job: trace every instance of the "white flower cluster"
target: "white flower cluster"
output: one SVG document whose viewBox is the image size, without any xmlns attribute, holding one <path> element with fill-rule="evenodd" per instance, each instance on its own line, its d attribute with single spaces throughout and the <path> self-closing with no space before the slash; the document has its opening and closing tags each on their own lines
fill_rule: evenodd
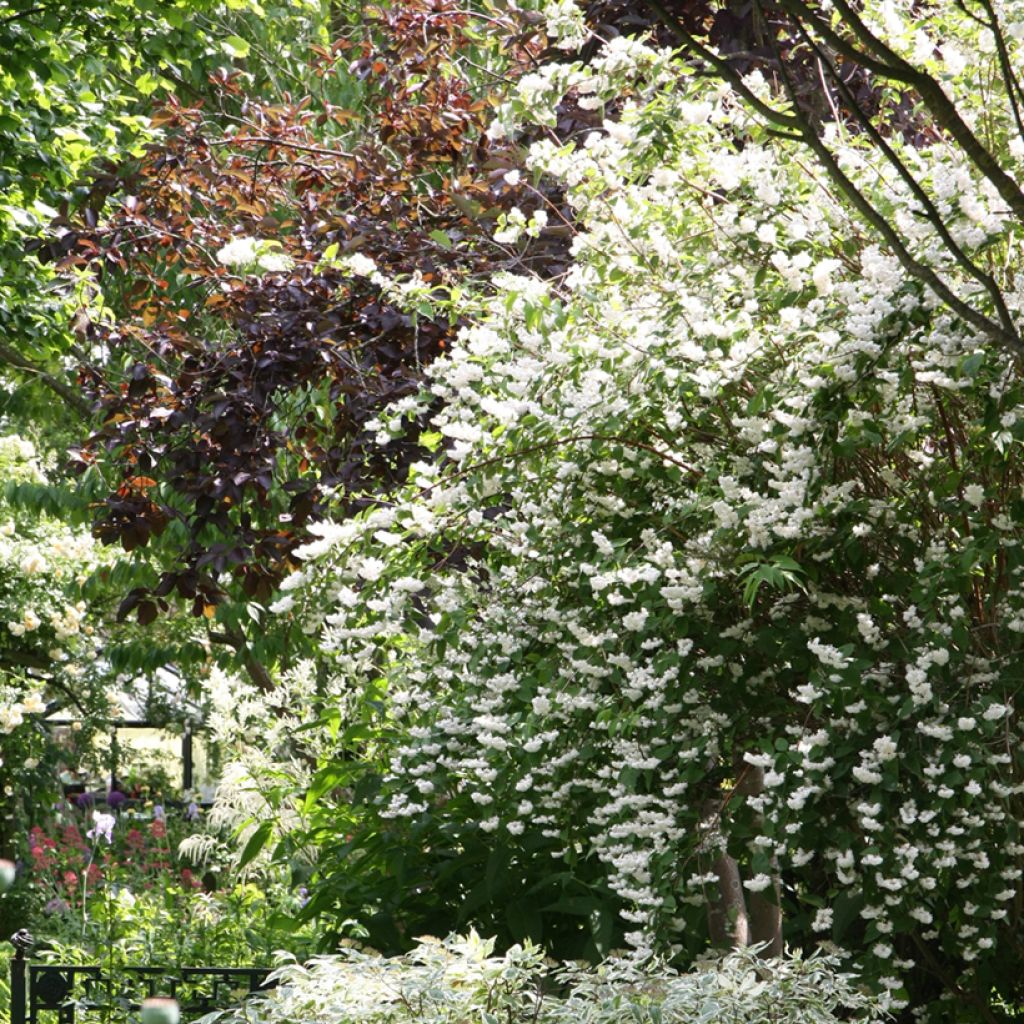
<svg viewBox="0 0 1024 1024">
<path fill-rule="evenodd" d="M 280 243 L 275 241 L 259 239 L 247 236 L 241 236 L 231 240 L 217 251 L 216 256 L 219 263 L 229 268 L 236 269 L 243 273 L 285 273 L 294 267 L 294 260 L 283 251 Z"/>
<path fill-rule="evenodd" d="M 46 710 L 46 703 L 40 690 L 20 695 L 21 699 L 14 700 L 9 688 L 7 688 L 5 701 L 0 702 L 0 733 L 9 734 L 24 722 L 26 715 L 41 714 Z"/>
<path fill-rule="evenodd" d="M 590 32 L 586 25 L 581 6 L 576 0 L 549 0 L 542 10 L 547 33 L 558 49 L 570 51 L 576 50 L 586 42 L 590 36 Z"/>
<path fill-rule="evenodd" d="M 96 671 L 98 635 L 82 587 L 109 558 L 87 532 L 74 529 L 39 513 L 26 520 L 4 502 L 0 506 L 0 660 L 4 665 L 4 677 L 0 686 L 0 734 L 9 735 L 45 710 L 53 695 L 48 681 L 57 675 L 76 687 Z M 45 482 L 34 445 L 15 434 L 0 438 L 0 472 L 6 479 L 39 485 Z"/>
</svg>

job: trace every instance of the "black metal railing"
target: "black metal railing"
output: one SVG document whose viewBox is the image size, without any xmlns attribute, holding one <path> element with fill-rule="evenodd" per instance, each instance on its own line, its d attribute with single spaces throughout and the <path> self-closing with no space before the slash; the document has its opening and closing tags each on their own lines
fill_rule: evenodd
<svg viewBox="0 0 1024 1024">
<path fill-rule="evenodd" d="M 242 967 L 197 967 L 167 968 L 152 966 L 123 967 L 110 974 L 97 965 L 73 965 L 32 962 L 28 956 L 33 944 L 31 935 L 21 930 L 10 939 L 15 949 L 10 976 L 11 1024 L 81 1024 L 115 1014 L 130 1015 L 137 1011 L 143 999 L 154 996 L 167 996 L 178 1000 L 184 1020 L 237 1004 L 249 995 L 275 987 L 267 980 L 272 968 Z"/>
</svg>

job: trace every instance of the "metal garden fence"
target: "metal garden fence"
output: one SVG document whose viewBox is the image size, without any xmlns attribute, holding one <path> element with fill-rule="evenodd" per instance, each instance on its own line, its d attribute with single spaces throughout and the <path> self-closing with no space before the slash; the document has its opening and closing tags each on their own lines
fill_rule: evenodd
<svg viewBox="0 0 1024 1024">
<path fill-rule="evenodd" d="M 11 1024 L 87 1024 L 119 1010 L 129 1015 L 137 1011 L 143 999 L 154 996 L 168 996 L 178 1000 L 185 1022 L 203 1014 L 235 1005 L 247 996 L 275 986 L 267 981 L 272 968 L 214 966 L 171 968 L 144 966 L 119 968 L 110 975 L 97 965 L 74 965 L 34 962 L 29 956 L 34 942 L 26 931 L 19 931 L 10 940 L 15 949 L 10 976 Z"/>
</svg>

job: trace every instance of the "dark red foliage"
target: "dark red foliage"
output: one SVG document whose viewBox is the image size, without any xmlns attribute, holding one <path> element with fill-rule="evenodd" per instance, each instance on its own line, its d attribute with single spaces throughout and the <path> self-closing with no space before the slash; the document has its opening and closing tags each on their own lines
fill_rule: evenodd
<svg viewBox="0 0 1024 1024">
<path fill-rule="evenodd" d="M 365 80 L 367 115 L 304 99 L 272 105 L 245 99 L 237 75 L 218 80 L 225 108 L 234 102 L 239 112 L 226 132 L 223 118 L 173 100 L 155 115 L 169 137 L 149 151 L 121 191 L 114 214 L 103 222 L 86 210 L 77 224 L 65 226 L 53 255 L 61 266 L 91 266 L 121 313 L 115 325 L 90 324 L 90 340 L 105 356 L 80 368 L 80 384 L 102 413 L 103 425 L 72 456 L 80 470 L 97 463 L 117 469 L 119 483 L 96 509 L 95 534 L 130 551 L 165 533 L 166 568 L 156 588 L 135 588 L 120 608 L 147 624 L 176 596 L 191 601 L 193 613 L 211 615 L 231 577 L 250 599 L 265 600 L 290 565 L 307 523 L 328 507 L 343 515 L 402 482 L 412 461 L 424 457 L 417 421 L 401 437 L 380 445 L 365 425 L 387 404 L 419 390 L 423 368 L 448 345 L 456 325 L 396 309 L 368 279 L 317 268 L 326 247 L 368 255 L 389 275 L 419 274 L 442 292 L 455 279 L 510 261 L 490 240 L 498 212 L 516 202 L 528 212 L 545 198 L 503 182 L 516 152 L 492 149 L 484 134 L 490 104 L 449 68 L 468 40 L 464 6 L 450 0 L 416 0 L 370 15 L 371 31 L 362 45 L 343 40 L 313 55 L 317 75 L 353 74 Z M 240 235 L 275 241 L 294 263 L 287 272 L 245 275 L 216 263 L 215 252 Z M 339 142 L 349 124 L 362 118 L 364 127 L 351 149 Z M 536 249 L 565 250 L 556 230 Z"/>
</svg>

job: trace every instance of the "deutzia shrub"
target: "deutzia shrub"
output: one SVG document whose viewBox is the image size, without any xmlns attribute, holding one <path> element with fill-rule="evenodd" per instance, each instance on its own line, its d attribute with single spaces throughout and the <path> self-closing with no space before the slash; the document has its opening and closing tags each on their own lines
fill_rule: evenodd
<svg viewBox="0 0 1024 1024">
<path fill-rule="evenodd" d="M 624 38 L 611 40 L 588 66 L 562 64 L 523 79 L 498 116 L 496 134 L 552 123 L 563 91 L 613 105 L 601 128 L 569 144 L 541 135 L 527 166 L 565 186 L 578 223 L 571 268 L 554 282 L 500 272 L 459 310 L 473 319 L 432 374 L 423 402 L 444 403 L 433 425 L 447 459 L 415 467 L 407 493 L 342 525 L 324 524 L 280 610 L 319 636 L 340 688 L 387 680 L 386 720 L 398 730 L 378 804 L 383 819 L 461 818 L 507 845 L 537 833 L 557 845 L 565 870 L 596 857 L 621 901 L 634 949 L 697 956 L 706 942 L 705 909 L 717 899 L 713 865 L 724 849 L 737 863 L 747 896 L 779 889 L 790 943 L 831 942 L 850 953 L 891 1009 L 911 1006 L 923 1016 L 990 1019 L 989 992 L 1015 992 L 1022 866 L 1021 731 L 1016 708 L 1024 649 L 1024 561 L 1022 557 L 1024 397 L 1017 360 L 957 314 L 860 221 L 803 148 L 771 131 L 731 88 L 694 72 L 687 60 Z M 1021 322 L 1019 244 L 1004 205 L 963 152 L 945 140 L 917 148 L 889 139 L 934 201 L 961 253 L 988 266 L 1012 320 Z M 832 123 L 823 135 L 843 172 L 896 226 L 909 252 L 959 304 L 989 314 L 989 300 L 921 210 L 919 197 L 864 136 Z M 945 88 L 967 115 L 1009 146 L 1007 125 L 972 98 L 994 55 L 949 64 L 952 51 L 974 53 L 978 24 L 943 9 Z M 902 45 L 938 59 L 897 15 L 904 5 L 868 5 L 873 19 L 892 9 Z M 755 76 L 746 88 L 782 107 Z"/>
</svg>

